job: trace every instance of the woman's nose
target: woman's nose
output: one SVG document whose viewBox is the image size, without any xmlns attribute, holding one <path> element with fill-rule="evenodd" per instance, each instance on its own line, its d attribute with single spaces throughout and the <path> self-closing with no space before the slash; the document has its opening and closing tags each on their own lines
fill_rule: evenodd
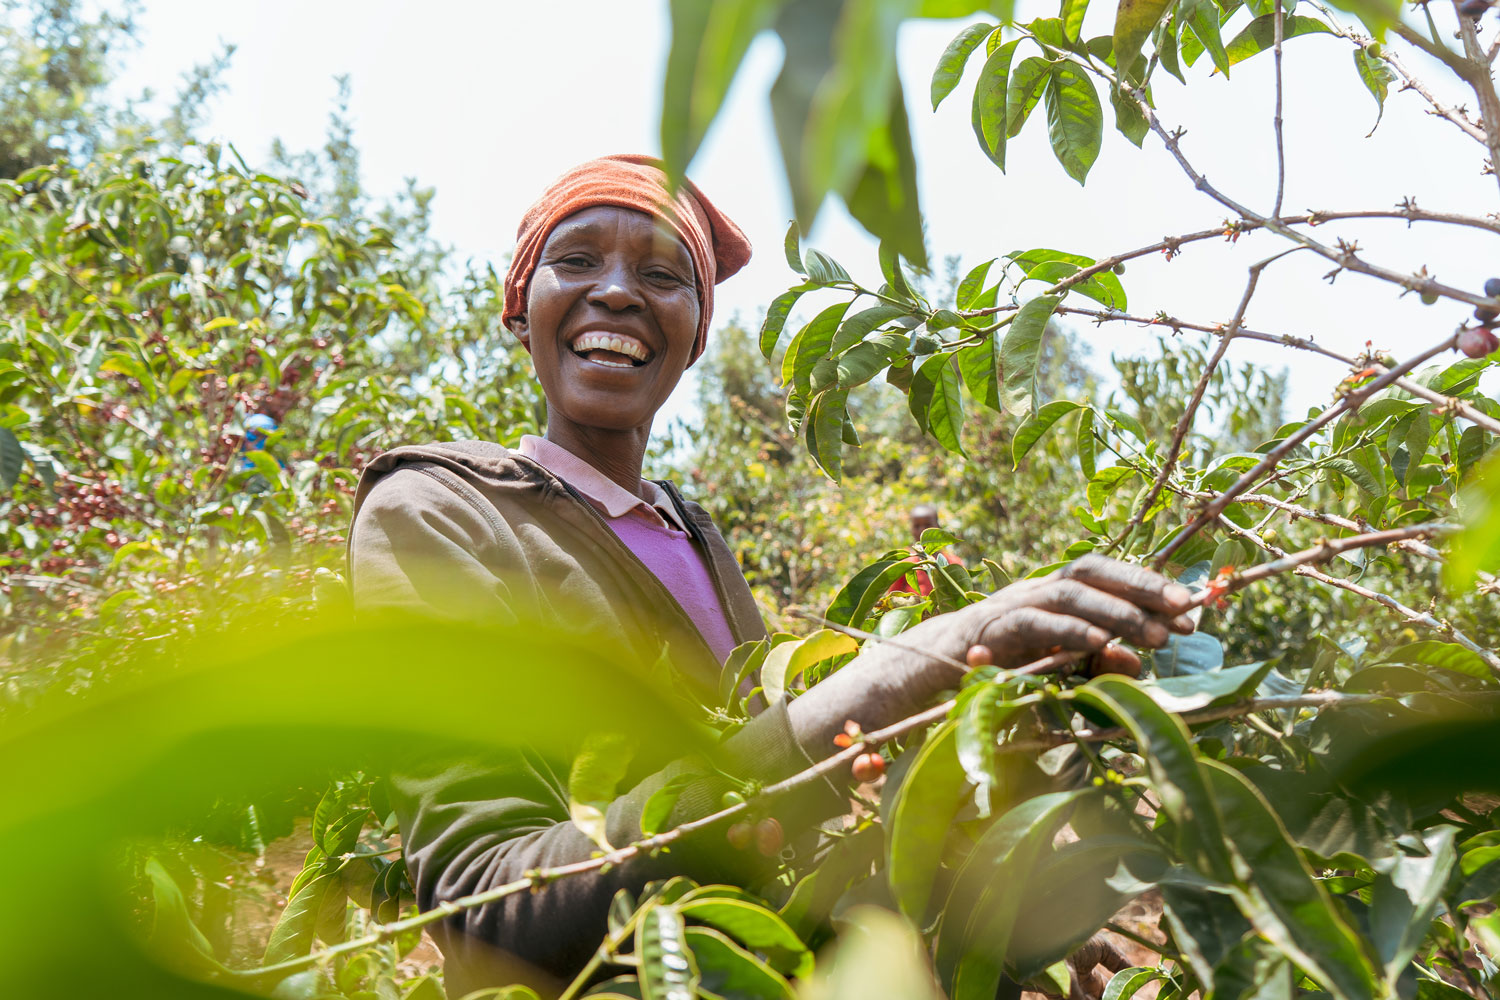
<svg viewBox="0 0 1500 1000">
<path fill-rule="evenodd" d="M 606 266 L 599 274 L 596 283 L 589 296 L 589 301 L 615 311 L 623 311 L 633 308 L 639 309 L 644 308 L 645 303 L 637 280 L 630 268 L 621 263 Z"/>
</svg>

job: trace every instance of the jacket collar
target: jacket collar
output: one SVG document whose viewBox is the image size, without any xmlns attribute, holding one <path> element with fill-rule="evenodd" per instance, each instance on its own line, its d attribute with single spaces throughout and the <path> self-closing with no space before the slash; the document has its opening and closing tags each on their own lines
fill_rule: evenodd
<svg viewBox="0 0 1500 1000">
<path fill-rule="evenodd" d="M 691 534 L 672 500 L 660 486 L 648 480 L 641 479 L 641 491 L 647 499 L 628 492 L 584 460 L 552 441 L 533 435 L 524 435 L 516 450 L 518 454 L 535 462 L 581 493 L 593 506 L 611 520 L 635 514 L 661 526 L 669 526 Z"/>
</svg>

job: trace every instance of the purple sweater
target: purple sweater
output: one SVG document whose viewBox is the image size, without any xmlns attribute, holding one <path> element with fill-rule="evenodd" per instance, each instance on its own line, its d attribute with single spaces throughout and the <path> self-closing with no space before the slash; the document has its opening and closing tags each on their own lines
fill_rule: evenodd
<svg viewBox="0 0 1500 1000">
<path fill-rule="evenodd" d="M 721 664 L 736 645 L 723 607 L 703 557 L 687 532 L 669 496 L 653 482 L 642 480 L 641 489 L 652 501 L 627 492 L 582 459 L 558 445 L 543 438 L 527 435 L 520 441 L 519 453 L 538 463 L 583 495 L 603 516 L 613 532 L 665 587 L 683 608 Z"/>
<path fill-rule="evenodd" d="M 721 663 L 725 661 L 735 645 L 722 605 L 700 553 L 688 534 L 664 524 L 654 524 L 643 516 L 627 515 L 606 520 L 617 536 L 647 567 L 676 599 L 687 613 Z"/>
</svg>

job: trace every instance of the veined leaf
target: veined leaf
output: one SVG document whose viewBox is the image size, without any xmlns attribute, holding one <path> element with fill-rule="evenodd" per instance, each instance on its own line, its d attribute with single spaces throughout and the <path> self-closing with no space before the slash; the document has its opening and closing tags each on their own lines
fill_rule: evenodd
<svg viewBox="0 0 1500 1000">
<path fill-rule="evenodd" d="M 670 778 L 650 795 L 643 807 L 639 824 L 643 836 L 652 836 L 666 829 L 672 813 L 683 791 L 701 778 L 701 775 L 693 773 L 679 773 Z"/>
<path fill-rule="evenodd" d="M 780 643 L 769 652 L 761 669 L 762 690 L 768 704 L 773 704 L 781 700 L 790 684 L 807 669 L 824 660 L 857 652 L 859 644 L 848 635 L 829 629 L 822 629 L 799 641 Z"/>
<path fill-rule="evenodd" d="M 1060 16 L 1063 25 L 1066 38 L 1075 42 L 1080 39 L 1081 29 L 1088 5 L 1088 0 L 1063 0 L 1061 7 Z"/>
<path fill-rule="evenodd" d="M 1010 65 L 1019 40 L 1014 40 L 999 47 L 987 59 L 975 89 L 971 113 L 971 124 L 982 150 L 1003 171 L 1005 167 L 1005 147 L 1007 136 L 1007 98 Z"/>
<path fill-rule="evenodd" d="M 981 404 L 997 412 L 1003 412 L 999 394 L 999 363 L 997 339 L 992 335 L 979 343 L 962 348 L 955 354 L 962 380 L 972 397 Z"/>
<path fill-rule="evenodd" d="M 1275 15 L 1269 14 L 1258 17 L 1243 28 L 1225 47 L 1229 64 L 1233 65 L 1260 53 L 1274 48 Z M 1316 33 L 1329 33 L 1333 30 L 1322 21 L 1310 16 L 1283 15 L 1283 39 Z"/>
<path fill-rule="evenodd" d="M 25 452 L 19 440 L 12 430 L 6 427 L 0 427 L 0 486 L 7 490 L 12 489 L 18 481 L 25 462 Z"/>
<path fill-rule="evenodd" d="M 967 778 L 975 787 L 974 797 L 980 819 L 990 816 L 991 793 L 998 780 L 995 763 L 997 733 L 1016 709 L 1004 690 L 994 685 L 988 685 L 965 703 L 958 720 L 956 746 L 959 762 Z"/>
<path fill-rule="evenodd" d="M 706 3 L 693 0 L 674 0 L 670 4 L 672 32 L 662 92 L 661 145 L 668 172 L 679 178 L 686 170 L 718 112 L 752 39 L 768 26 L 779 4 L 777 0 L 746 0 Z"/>
<path fill-rule="evenodd" d="M 1076 409 L 1080 408 L 1080 404 L 1069 400 L 1056 400 L 1045 405 L 1028 417 L 1016 431 L 1012 444 L 1013 468 L 1018 468 L 1021 460 L 1060 418 Z"/>
<path fill-rule="evenodd" d="M 827 476 L 837 483 L 842 472 L 842 451 L 849 422 L 846 406 L 848 390 L 840 388 L 818 393 L 811 401 L 803 426 L 810 453 Z"/>
<path fill-rule="evenodd" d="M 955 304 L 959 310 L 967 310 L 976 308 L 976 303 L 983 294 L 985 281 L 989 270 L 995 261 L 993 258 L 972 268 L 960 283 L 956 292 Z"/>
<path fill-rule="evenodd" d="M 684 917 L 708 924 L 729 935 L 742 944 L 767 956 L 767 962 L 781 973 L 801 977 L 811 974 L 814 966 L 813 954 L 792 929 L 778 914 L 764 906 L 746 899 L 705 896 L 701 896 L 679 902 L 678 909 Z M 700 970 L 706 970 L 700 956 Z"/>
<path fill-rule="evenodd" d="M 1161 708 L 1138 684 L 1117 675 L 1103 675 L 1076 690 L 1074 697 L 1083 703 L 1096 705 L 1129 729 L 1147 761 L 1148 769 L 1164 810 L 1172 820 L 1181 850 L 1198 872 L 1219 881 L 1229 881 L 1235 873 L 1224 844 L 1224 826 L 1182 721 Z"/>
<path fill-rule="evenodd" d="M 737 944 L 724 934 L 711 928 L 689 927 L 686 931 L 686 941 L 698 969 L 700 990 L 706 995 L 724 997 L 752 997 L 770 1000 L 796 1000 L 789 983 L 766 962 Z"/>
<path fill-rule="evenodd" d="M 888 819 L 886 875 L 893 895 L 902 913 L 919 926 L 924 923 L 930 895 L 953 819 L 965 795 L 966 781 L 956 753 L 956 723 L 950 721 L 933 731 L 916 751 L 912 762 L 896 793 Z"/>
<path fill-rule="evenodd" d="M 1081 414 L 1075 432 L 1076 453 L 1079 460 L 1081 470 L 1086 479 L 1092 479 L 1096 472 L 1096 464 L 1097 442 L 1094 437 L 1094 410 L 1090 407 L 1086 407 Z"/>
<path fill-rule="evenodd" d="M 1370 46 L 1354 50 L 1353 56 L 1359 77 L 1376 101 L 1378 107 L 1377 118 L 1368 135 L 1373 135 L 1383 116 L 1383 109 L 1390 85 L 1396 78 L 1392 69 L 1379 57 L 1371 54 Z"/>
<path fill-rule="evenodd" d="M 1229 61 L 1222 41 L 1220 29 L 1220 10 L 1212 0 L 1183 0 L 1176 16 L 1186 24 L 1203 49 L 1209 53 L 1218 71 L 1228 76 Z"/>
<path fill-rule="evenodd" d="M 870 333 L 897 318 L 909 315 L 909 310 L 892 304 L 881 304 L 863 310 L 844 320 L 832 342 L 831 353 L 838 355 L 862 341 Z"/>
<path fill-rule="evenodd" d="M 884 559 L 863 569 L 847 582 L 835 596 L 824 615 L 828 620 L 839 624 L 857 627 L 862 626 L 876 602 L 886 593 L 891 585 L 907 573 L 912 567 L 912 563 L 903 559 Z"/>
<path fill-rule="evenodd" d="M 993 31 L 997 30 L 997 26 L 985 22 L 965 27 L 949 44 L 939 59 L 933 73 L 930 88 L 932 105 L 934 112 L 943 100 L 958 84 L 970 54 Z"/>
<path fill-rule="evenodd" d="M 1034 107 L 1041 99 L 1043 89 L 1050 78 L 1050 69 L 1053 64 L 1052 60 L 1033 56 L 1025 59 L 1016 67 L 1010 78 L 1006 99 L 1007 137 L 1012 138 L 1018 135 Z"/>
<path fill-rule="evenodd" d="M 1018 311 L 1008 330 L 999 350 L 999 366 L 1002 377 L 1001 402 L 1006 412 L 1019 416 L 1030 412 L 1033 407 L 1038 358 L 1046 327 L 1059 300 L 1057 296 L 1037 296 L 1024 304 Z"/>
<path fill-rule="evenodd" d="M 634 755 L 635 745 L 630 738 L 617 733 L 595 732 L 587 735 L 572 762 L 568 784 L 570 818 L 575 826 L 606 851 L 614 849 L 607 839 L 607 811 Z"/>
<path fill-rule="evenodd" d="M 1142 47 L 1157 23 L 1172 5 L 1172 0 L 1119 0 L 1113 32 L 1113 48 L 1118 72 L 1127 77 L 1139 58 Z"/>
<path fill-rule="evenodd" d="M 759 343 L 764 357 L 769 360 L 773 356 L 786 321 L 792 308 L 804 293 L 816 287 L 814 283 L 806 283 L 787 290 L 776 297 L 768 308 L 759 336 Z"/>
<path fill-rule="evenodd" d="M 1201 764 L 1242 861 L 1244 881 L 1232 891 L 1236 902 L 1258 931 L 1341 1000 L 1359 1000 L 1377 995 L 1376 975 L 1362 949 L 1358 937 L 1343 920 L 1324 886 L 1313 878 L 1305 860 L 1260 792 L 1240 773 L 1214 760 L 1204 760 Z"/>
<path fill-rule="evenodd" d="M 935 963 L 954 1000 L 994 996 L 1011 932 L 1020 908 L 1026 876 L 1041 852 L 1047 848 L 1074 805 L 1084 796 L 1099 793 L 1091 788 L 1040 795 L 1015 806 L 984 832 L 956 874 L 944 910 L 937 937 Z"/>
<path fill-rule="evenodd" d="M 692 953 L 689 949 L 683 919 L 674 906 L 659 904 L 651 907 L 638 918 L 635 934 L 635 952 L 640 960 L 639 981 L 643 1000 L 696 1000 L 699 975 Z"/>
<path fill-rule="evenodd" d="M 960 438 L 960 434 L 964 421 L 959 375 L 955 367 L 953 353 L 936 354 L 923 364 L 916 377 L 931 386 L 926 411 L 925 430 L 950 452 L 964 454 Z"/>
<path fill-rule="evenodd" d="M 835 334 L 849 303 L 841 302 L 825 308 L 797 334 L 788 348 L 782 364 L 782 383 L 806 396 L 811 391 L 811 377 L 814 366 L 828 354 Z"/>
<path fill-rule="evenodd" d="M 1098 155 L 1102 143 L 1103 123 L 1102 107 L 1096 89 L 1086 74 L 1069 62 L 1059 62 L 1052 65 L 1044 94 L 1048 118 L 1049 136 L 1054 153 L 1069 175 L 1082 184 Z"/>
<path fill-rule="evenodd" d="M 784 253 L 789 266 L 795 273 L 806 274 L 806 268 L 802 261 L 800 246 L 801 236 L 800 227 L 795 219 L 790 222 L 784 240 Z"/>
<path fill-rule="evenodd" d="M 1054 283 L 1098 262 L 1087 256 L 1045 248 L 1035 248 L 1023 251 L 1013 251 L 1005 256 L 1025 272 L 1028 280 L 1041 280 Z M 1103 270 L 1072 286 L 1068 289 L 1087 296 L 1110 308 L 1124 310 L 1128 308 L 1127 296 L 1118 276 L 1108 270 Z"/>
</svg>

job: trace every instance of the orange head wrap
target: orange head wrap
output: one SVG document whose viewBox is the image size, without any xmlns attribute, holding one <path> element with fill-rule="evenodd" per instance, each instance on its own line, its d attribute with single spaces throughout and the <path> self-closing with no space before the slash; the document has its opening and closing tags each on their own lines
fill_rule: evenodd
<svg viewBox="0 0 1500 1000">
<path fill-rule="evenodd" d="M 685 179 L 673 195 L 660 160 L 637 154 L 618 154 L 585 162 L 560 176 L 527 211 L 518 228 L 516 249 L 504 284 L 504 323 L 525 315 L 529 286 L 541 251 L 551 230 L 565 218 L 593 206 L 607 205 L 637 210 L 662 219 L 689 251 L 696 274 L 696 287 L 700 308 L 699 325 L 691 359 L 695 361 L 704 350 L 713 306 L 713 286 L 740 270 L 751 257 L 751 245 L 736 224 L 718 211 L 693 183 Z"/>
</svg>

